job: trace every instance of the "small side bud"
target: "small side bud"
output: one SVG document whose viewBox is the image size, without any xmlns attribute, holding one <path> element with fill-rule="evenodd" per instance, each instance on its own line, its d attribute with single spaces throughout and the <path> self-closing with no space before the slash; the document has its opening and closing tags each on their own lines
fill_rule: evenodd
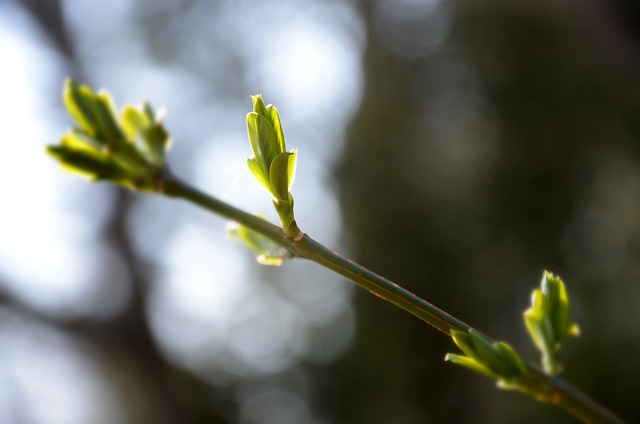
<svg viewBox="0 0 640 424">
<path fill-rule="evenodd" d="M 277 266 L 282 265 L 284 259 L 290 257 L 290 253 L 277 244 L 272 240 L 246 227 L 235 222 L 230 222 L 227 226 L 227 233 L 230 238 L 244 244 L 252 250 L 256 256 L 256 260 L 262 265 Z M 255 216 L 266 220 L 263 216 L 257 215 Z"/>
</svg>

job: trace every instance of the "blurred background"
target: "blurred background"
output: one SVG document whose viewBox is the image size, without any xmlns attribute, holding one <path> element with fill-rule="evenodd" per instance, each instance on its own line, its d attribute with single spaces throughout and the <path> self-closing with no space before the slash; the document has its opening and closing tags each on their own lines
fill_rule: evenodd
<svg viewBox="0 0 640 424">
<path fill-rule="evenodd" d="M 176 173 L 197 187 L 242 208 L 275 217 L 268 196 L 244 169 L 250 150 L 244 125 L 251 94 L 260 93 L 279 109 L 289 147 L 300 148 L 294 195 L 299 225 L 318 240 L 347 254 L 496 338 L 508 340 L 528 358 L 537 359 L 520 318 L 545 268 L 565 278 L 583 336 L 567 344 L 565 377 L 631 422 L 640 421 L 636 394 L 640 392 L 640 193 L 640 7 L 628 0 L 537 1 L 393 0 L 330 1 L 308 0 L 164 0 L 158 1 L 0 0 L 0 423 L 272 423 L 575 423 L 567 414 L 514 393 L 496 390 L 490 380 L 443 362 L 444 353 L 454 349 L 450 340 L 414 318 L 312 264 L 293 260 L 278 268 L 259 267 L 246 249 L 225 238 L 225 220 L 174 200 L 132 193 L 104 184 L 92 184 L 64 173 L 43 151 L 71 125 L 61 105 L 62 80 L 68 75 L 96 88 L 108 88 L 119 105 L 147 100 L 166 109 L 166 125 L 175 140 L 168 159 Z"/>
</svg>

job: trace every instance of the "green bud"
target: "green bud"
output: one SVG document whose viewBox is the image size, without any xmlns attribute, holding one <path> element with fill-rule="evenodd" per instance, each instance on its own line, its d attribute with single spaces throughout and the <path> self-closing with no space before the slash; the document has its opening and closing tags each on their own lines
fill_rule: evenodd
<svg viewBox="0 0 640 424">
<path fill-rule="evenodd" d="M 540 289 L 535 289 L 532 294 L 532 306 L 524 312 L 524 318 L 526 327 L 532 340 L 541 353 L 543 369 L 549 374 L 558 374 L 561 370 L 562 366 L 556 355 L 564 342 L 568 337 L 580 335 L 578 325 L 570 323 L 570 306 L 566 288 L 561 279 L 545 270 L 541 283 Z"/>
<path fill-rule="evenodd" d="M 293 199 L 290 192 L 295 176 L 297 156 L 297 150 L 286 151 L 286 144 L 278 112 L 274 106 L 265 104 L 260 95 L 252 96 L 253 111 L 247 114 L 247 130 L 253 154 L 247 161 L 248 168 L 261 185 L 273 196 L 273 202 L 282 223 L 282 227 L 286 234 L 294 238 L 299 237 L 301 233 L 295 222 L 293 210 Z"/>
<path fill-rule="evenodd" d="M 258 181 L 277 199 L 286 201 L 294 178 L 296 158 L 297 154 L 295 150 L 287 153 L 284 136 L 277 109 L 271 105 L 265 105 L 260 95 L 256 95 L 251 97 L 253 102 L 253 111 L 247 115 L 247 129 L 254 157 L 249 158 L 248 163 L 249 168 Z"/>
<path fill-rule="evenodd" d="M 109 180 L 126 187 L 154 191 L 157 187 L 157 180 L 165 169 L 164 154 L 169 145 L 169 136 L 155 116 L 153 109 L 145 104 L 141 109 L 130 106 L 124 108 L 120 123 L 116 118 L 115 107 L 109 94 L 103 91 L 96 94 L 89 87 L 77 85 L 71 78 L 66 80 L 63 95 L 65 107 L 77 125 L 61 138 L 60 145 L 48 147 L 47 152 L 58 160 L 66 170 L 84 175 L 92 180 Z"/>
<path fill-rule="evenodd" d="M 250 112 L 247 116 L 247 123 L 248 133 L 254 156 L 259 163 L 264 173 L 268 176 L 271 163 L 280 152 L 277 137 L 274 129 L 270 122 L 265 117 L 254 112 Z"/>
<path fill-rule="evenodd" d="M 466 332 L 452 330 L 451 335 L 455 343 L 463 352 L 467 356 L 449 353 L 445 356 L 445 360 L 458 364 L 497 380 L 505 385 L 511 384 L 516 380 L 524 376 L 526 372 L 526 368 L 522 359 L 509 345 L 503 342 L 492 342 L 481 334 L 473 330 Z"/>
</svg>

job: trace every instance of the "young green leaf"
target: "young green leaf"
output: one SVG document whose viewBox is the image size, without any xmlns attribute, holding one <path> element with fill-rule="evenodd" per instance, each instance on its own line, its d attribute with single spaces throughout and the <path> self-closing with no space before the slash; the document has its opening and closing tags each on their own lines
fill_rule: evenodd
<svg viewBox="0 0 640 424">
<path fill-rule="evenodd" d="M 474 359 L 470 357 L 462 355 L 450 353 L 447 353 L 445 357 L 445 361 L 451 362 L 462 366 L 484 375 L 490 378 L 495 379 L 499 379 L 499 376 L 491 371 L 486 367 L 478 362 Z"/>
<path fill-rule="evenodd" d="M 147 114 L 143 113 L 140 109 L 132 105 L 127 105 L 122 109 L 121 116 L 122 127 L 127 139 L 135 143 L 142 134 L 152 123 Z"/>
<path fill-rule="evenodd" d="M 254 112 L 265 117 L 269 116 L 269 113 L 265 104 L 262 98 L 262 95 L 258 94 L 256 95 L 252 95 L 251 97 L 253 105 L 253 112 Z"/>
<path fill-rule="evenodd" d="M 470 335 L 466 332 L 454 330 L 451 333 L 454 343 L 468 356 L 475 356 L 475 348 Z"/>
<path fill-rule="evenodd" d="M 93 181 L 106 180 L 117 182 L 122 181 L 126 174 L 107 158 L 103 158 L 98 155 L 94 155 L 89 151 L 70 148 L 61 144 L 60 146 L 47 146 L 47 153 L 58 160 L 66 171 L 84 176 Z"/>
<path fill-rule="evenodd" d="M 258 181 L 267 191 L 271 192 L 271 185 L 269 179 L 266 174 L 262 166 L 260 165 L 255 157 L 247 158 L 247 164 L 249 169 L 254 176 Z"/>
<path fill-rule="evenodd" d="M 509 345 L 503 342 L 491 342 L 484 336 L 476 331 L 472 330 L 465 332 L 453 330 L 451 335 L 455 343 L 466 355 L 448 354 L 444 359 L 466 367 L 500 381 L 507 383 L 512 382 L 524 376 L 526 372 L 526 368 L 522 359 Z"/>
<path fill-rule="evenodd" d="M 289 191 L 291 187 L 295 173 L 295 170 L 297 151 L 295 150 L 291 152 L 283 152 L 275 157 L 271 165 L 269 178 L 273 194 L 277 199 L 288 200 L 289 195 Z"/>
<path fill-rule="evenodd" d="M 72 129 L 63 135 L 60 142 L 61 146 L 77 151 L 82 152 L 86 154 L 97 158 L 101 160 L 106 160 L 107 154 L 95 144 L 92 140 L 87 138 L 84 134 L 77 129 Z"/>
<path fill-rule="evenodd" d="M 525 373 L 526 369 L 523 359 L 515 352 L 511 346 L 504 342 L 499 341 L 494 344 L 494 347 L 498 353 L 498 355 L 501 359 L 501 362 L 506 365 L 503 375 L 508 375 L 517 376 L 521 375 Z"/>
<path fill-rule="evenodd" d="M 144 139 L 148 147 L 148 157 L 150 161 L 159 166 L 165 166 L 165 154 L 171 144 L 171 139 L 168 133 L 160 122 L 154 122 L 151 126 L 146 129 L 144 133 Z"/>
<path fill-rule="evenodd" d="M 94 100 L 96 113 L 96 119 L 99 130 L 99 135 L 105 142 L 110 143 L 117 142 L 124 139 L 123 134 L 116 119 L 115 108 L 111 96 L 106 91 L 102 91 L 94 96 Z"/>
<path fill-rule="evenodd" d="M 123 131 L 129 143 L 134 145 L 135 148 L 145 153 L 146 158 L 155 165 L 160 166 L 164 165 L 164 155 L 169 146 L 170 140 L 169 136 L 160 123 L 156 122 L 151 106 L 146 103 L 141 108 L 130 105 L 124 107 L 121 113 L 121 121 Z"/>
<path fill-rule="evenodd" d="M 96 137 L 97 122 L 95 117 L 93 93 L 89 87 L 76 84 L 70 77 L 65 82 L 65 87 L 63 93 L 63 100 L 65 107 L 70 115 L 78 124 L 83 131 L 92 137 Z"/>
<path fill-rule="evenodd" d="M 267 106 L 268 116 L 270 122 L 273 127 L 277 137 L 278 147 L 278 151 L 282 152 L 286 151 L 286 145 L 284 135 L 281 124 L 279 116 L 278 111 L 275 106 L 270 105 Z"/>
<path fill-rule="evenodd" d="M 265 174 L 268 174 L 272 162 L 276 155 L 280 153 L 277 137 L 274 129 L 270 122 L 265 117 L 254 112 L 247 114 L 247 122 L 248 134 L 255 158 L 264 170 Z"/>
</svg>

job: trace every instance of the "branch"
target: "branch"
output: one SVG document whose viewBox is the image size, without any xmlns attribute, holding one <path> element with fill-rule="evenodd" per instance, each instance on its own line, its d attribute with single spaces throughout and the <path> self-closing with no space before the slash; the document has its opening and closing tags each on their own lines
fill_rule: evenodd
<svg viewBox="0 0 640 424">
<path fill-rule="evenodd" d="M 305 258 L 335 272 L 377 296 L 406 311 L 449 336 L 461 350 L 463 354 L 447 354 L 445 359 L 483 374 L 497 381 L 498 387 L 519 391 L 541 401 L 555 405 L 586 422 L 597 423 L 623 423 L 621 419 L 577 389 L 555 376 L 562 368 L 556 354 L 565 339 L 578 334 L 577 326 L 570 322 L 568 296 L 563 282 L 548 272 L 544 273 L 541 288 L 534 291 L 533 305 L 525 314 L 526 325 L 532 339 L 542 354 L 544 371 L 525 361 L 505 342 L 495 341 L 463 322 L 391 281 L 332 251 L 314 240 L 299 229 L 294 218 L 294 202 L 290 190 L 295 174 L 297 150 L 287 151 L 284 136 L 277 109 L 271 105 L 265 105 L 260 96 L 252 96 L 254 110 L 247 115 L 247 128 L 254 156 L 248 159 L 249 170 L 270 194 L 281 222 L 279 227 L 195 189 L 171 174 L 165 160 L 165 153 L 170 143 L 170 138 L 150 105 L 144 104 L 140 107 L 126 106 L 118 119 L 111 99 L 107 92 L 94 93 L 91 89 L 68 80 L 64 92 L 65 104 L 78 126 L 63 136 L 60 145 L 48 147 L 48 151 L 68 169 L 95 180 L 107 180 L 131 189 L 162 194 L 187 201 L 236 222 L 239 226 L 235 234 L 258 254 L 259 261 L 266 264 L 280 264 L 286 258 Z"/>
</svg>

